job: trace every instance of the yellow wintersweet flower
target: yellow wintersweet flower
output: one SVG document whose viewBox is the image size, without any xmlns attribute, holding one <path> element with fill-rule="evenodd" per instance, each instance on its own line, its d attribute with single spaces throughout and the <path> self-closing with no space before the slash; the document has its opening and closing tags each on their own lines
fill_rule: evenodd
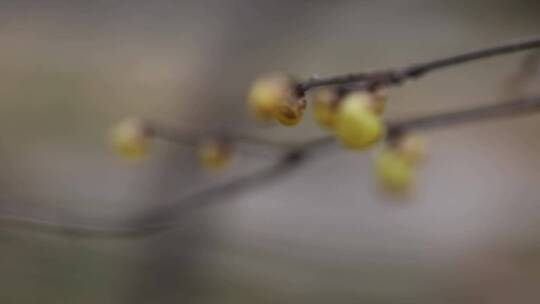
<svg viewBox="0 0 540 304">
<path fill-rule="evenodd" d="M 327 88 L 322 88 L 316 90 L 313 95 L 312 104 L 313 107 L 312 112 L 314 118 L 317 123 L 323 128 L 331 130 L 335 127 L 337 112 L 337 103 L 339 98 L 338 94 L 335 89 Z"/>
<path fill-rule="evenodd" d="M 253 116 L 260 120 L 269 122 L 275 119 L 282 124 L 286 126 L 293 126 L 298 124 L 301 120 L 305 106 L 305 99 L 297 93 L 297 84 L 292 78 L 287 75 L 279 74 L 271 74 L 257 79 L 252 86 L 248 95 L 248 103 L 249 109 Z"/>
<path fill-rule="evenodd" d="M 347 95 L 340 104 L 338 108 L 336 124 L 336 135 L 345 146 L 354 149 L 363 149 L 372 145 L 379 140 L 384 133 L 384 125 L 379 115 L 375 113 L 371 105 L 371 101 L 369 95 L 365 93 L 355 93 Z"/>
<path fill-rule="evenodd" d="M 386 191 L 397 193 L 405 193 L 411 188 L 414 176 L 413 171 L 413 165 L 406 159 L 402 153 L 394 149 L 387 148 L 379 153 L 375 161 L 375 168 L 377 180 Z"/>
<path fill-rule="evenodd" d="M 200 165 L 204 168 L 211 171 L 218 171 L 224 168 L 230 161 L 232 155 L 230 146 L 223 142 L 213 139 L 207 139 L 199 144 L 197 148 L 197 154 Z"/>
<path fill-rule="evenodd" d="M 110 134 L 110 141 L 115 152 L 122 158 L 131 161 L 138 161 L 147 157 L 149 150 L 150 142 L 148 129 L 143 122 L 137 119 L 130 118 L 122 121 L 113 127 Z"/>
</svg>

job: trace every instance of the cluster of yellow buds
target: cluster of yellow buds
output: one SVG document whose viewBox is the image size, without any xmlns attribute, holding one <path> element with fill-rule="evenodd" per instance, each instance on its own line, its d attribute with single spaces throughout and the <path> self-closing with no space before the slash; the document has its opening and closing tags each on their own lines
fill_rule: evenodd
<svg viewBox="0 0 540 304">
<path fill-rule="evenodd" d="M 312 90 L 309 96 L 312 106 L 313 119 L 323 128 L 334 133 L 335 137 L 347 148 L 355 150 L 362 150 L 373 145 L 385 136 L 386 128 L 381 117 L 385 109 L 386 95 L 380 87 L 369 90 L 349 90 L 328 86 Z M 296 126 L 302 119 L 306 106 L 305 92 L 301 88 L 299 83 L 289 76 L 280 74 L 273 74 L 255 81 L 249 93 L 248 104 L 251 113 L 257 118 L 264 121 L 276 121 L 286 126 Z M 410 188 L 413 182 L 414 170 L 424 154 L 424 143 L 421 138 L 407 134 L 402 134 L 392 138 L 378 155 L 375 161 L 376 175 L 384 189 L 394 192 L 404 192 Z M 159 133 L 151 128 L 145 122 L 135 119 L 127 119 L 114 126 L 110 137 L 114 150 L 124 159 L 134 161 L 146 158 L 150 149 L 150 140 L 154 137 L 159 137 Z M 201 167 L 214 172 L 222 169 L 232 160 L 233 152 L 231 143 L 223 138 L 211 138 L 197 142 L 196 154 Z"/>
<path fill-rule="evenodd" d="M 369 90 L 353 90 L 328 86 L 312 89 L 309 95 L 314 120 L 324 129 L 332 132 L 344 147 L 355 150 L 363 150 L 372 146 L 385 136 L 386 128 L 381 116 L 384 111 L 387 97 L 382 87 L 375 87 Z M 297 93 L 299 85 L 287 76 L 274 74 L 257 80 L 252 87 L 248 98 L 250 109 L 255 116 L 266 121 L 276 120 L 287 126 L 295 125 L 299 123 L 306 105 L 303 93 Z M 403 193 L 410 189 L 414 180 L 414 171 L 424 154 L 424 142 L 422 138 L 408 134 L 404 134 L 391 140 L 380 152 L 375 161 L 375 169 L 377 178 L 384 189 L 390 192 L 398 192 Z"/>
<path fill-rule="evenodd" d="M 342 94 L 337 89 L 330 87 L 324 87 L 314 91 L 312 95 L 313 112 L 314 118 L 323 128 L 334 131 L 337 138 L 347 147 L 353 149 L 363 149 L 377 142 L 384 134 L 384 125 L 381 118 L 386 98 L 382 90 L 374 90 L 367 92 L 361 91 Z M 306 107 L 304 93 L 299 93 L 299 85 L 290 76 L 274 74 L 256 80 L 251 89 L 248 98 L 249 108 L 254 116 L 262 120 L 269 121 L 274 119 L 286 126 L 293 126 L 298 124 Z"/>
<path fill-rule="evenodd" d="M 425 158 L 425 141 L 420 137 L 416 135 L 405 134 L 391 142 L 380 151 L 375 160 L 375 172 L 378 180 L 383 189 L 389 192 L 402 194 L 407 192 L 412 188 L 414 181 L 415 170 L 420 162 Z"/>
</svg>

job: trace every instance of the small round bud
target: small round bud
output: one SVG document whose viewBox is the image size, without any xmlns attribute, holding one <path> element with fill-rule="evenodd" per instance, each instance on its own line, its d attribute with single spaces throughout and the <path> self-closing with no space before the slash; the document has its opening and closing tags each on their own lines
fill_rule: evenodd
<svg viewBox="0 0 540 304">
<path fill-rule="evenodd" d="M 198 145 L 197 150 L 197 154 L 200 165 L 204 168 L 210 171 L 218 171 L 224 168 L 229 162 L 231 158 L 232 154 L 231 147 L 225 142 L 214 139 L 208 139 L 203 141 Z"/>
<path fill-rule="evenodd" d="M 296 99 L 295 83 L 289 76 L 280 74 L 273 74 L 258 79 L 254 82 L 248 95 L 248 104 L 250 112 L 258 119 L 264 121 L 270 121 L 274 119 L 280 105 L 287 104 L 292 100 Z"/>
<path fill-rule="evenodd" d="M 353 93 L 344 98 L 338 108 L 336 124 L 336 135 L 346 147 L 357 149 L 362 149 L 370 146 L 376 142 L 384 133 L 384 125 L 379 116 L 375 113 L 370 105 L 371 103 L 369 95 L 362 93 Z"/>
<path fill-rule="evenodd" d="M 338 92 L 334 89 L 330 88 L 321 88 L 316 90 L 313 94 L 312 103 L 313 108 L 312 109 L 313 116 L 316 122 L 323 128 L 330 129 L 334 129 L 336 121 L 337 109 L 337 104 L 339 100 L 339 96 Z"/>
<path fill-rule="evenodd" d="M 149 130 L 145 124 L 145 123 L 139 120 L 130 118 L 122 121 L 112 128 L 110 135 L 110 141 L 115 152 L 122 158 L 131 161 L 136 161 L 141 160 L 147 157 L 150 145 L 149 140 Z"/>
<path fill-rule="evenodd" d="M 401 153 L 403 158 L 413 165 L 418 164 L 426 158 L 426 142 L 424 138 L 420 136 L 412 134 L 406 134 L 396 140 L 395 146 L 399 153 Z"/>
<path fill-rule="evenodd" d="M 386 148 L 377 156 L 375 163 L 376 177 L 383 189 L 390 192 L 399 193 L 406 193 L 412 186 L 414 177 L 413 170 L 414 170 L 413 166 L 403 155 L 394 149 Z"/>
</svg>

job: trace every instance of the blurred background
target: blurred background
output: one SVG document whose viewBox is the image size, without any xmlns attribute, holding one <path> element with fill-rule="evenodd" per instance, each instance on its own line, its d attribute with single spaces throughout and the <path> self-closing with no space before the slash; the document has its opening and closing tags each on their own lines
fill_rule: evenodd
<svg viewBox="0 0 540 304">
<path fill-rule="evenodd" d="M 539 1 L 435 1 L 431 0 L 391 1 L 52 1 L 0 0 L 0 303 L 303 303 L 536 303 L 540 274 L 540 186 L 539 116 L 454 127 L 427 133 L 429 158 L 419 177 L 415 193 L 403 201 L 380 194 L 372 180 L 371 153 L 359 154 L 336 149 L 277 179 L 239 191 L 211 197 L 209 207 L 186 215 L 167 214 L 183 196 L 272 164 L 272 158 L 239 157 L 228 171 L 215 177 L 199 170 L 191 148 L 156 142 L 149 160 L 135 167 L 118 159 L 107 145 L 106 136 L 111 125 L 128 116 L 142 117 L 186 130 L 239 132 L 275 140 L 302 142 L 325 135 L 308 116 L 298 128 L 260 127 L 245 112 L 245 96 L 252 79 L 266 72 L 283 71 L 305 78 L 314 74 L 327 75 L 403 65 L 539 34 Z M 526 53 L 477 62 L 439 72 L 391 91 L 387 117 L 407 117 L 498 101 L 509 96 L 505 81 L 516 73 Z M 165 214 L 175 229 L 148 235 L 88 235 L 57 227 L 82 226 L 115 230 L 144 224 Z M 519 94 L 528 95 L 540 92 L 537 77 L 522 84 Z"/>
</svg>

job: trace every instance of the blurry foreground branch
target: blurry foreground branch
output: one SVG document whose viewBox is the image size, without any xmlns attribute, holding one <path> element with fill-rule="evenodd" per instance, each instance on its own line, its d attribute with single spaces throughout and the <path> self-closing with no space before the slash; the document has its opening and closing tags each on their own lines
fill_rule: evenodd
<svg viewBox="0 0 540 304">
<path fill-rule="evenodd" d="M 0 220 L 4 227 L 14 227 L 39 230 L 37 231 L 72 235 L 82 237 L 101 237 L 105 238 L 142 237 L 181 227 L 183 217 L 191 214 L 195 211 L 212 205 L 218 202 L 215 198 L 219 195 L 219 202 L 228 202 L 223 199 L 223 195 L 249 188 L 256 187 L 288 174 L 302 166 L 309 159 L 325 155 L 324 148 L 335 145 L 335 140 L 332 136 L 328 136 L 284 149 L 281 156 L 276 160 L 275 164 L 251 173 L 185 196 L 178 199 L 168 209 L 136 219 L 132 225 L 120 226 L 90 225 L 68 224 L 14 215 L 0 214 Z M 540 96 L 536 96 L 491 104 L 458 111 L 434 114 L 401 121 L 388 122 L 388 128 L 387 139 L 412 130 L 426 130 L 442 128 L 466 123 L 477 122 L 492 119 L 498 119 L 540 112 Z M 171 135 L 168 139 L 174 142 L 179 138 Z M 175 134 L 173 130 L 168 130 L 167 134 Z M 185 140 L 180 142 L 185 145 Z"/>
</svg>

